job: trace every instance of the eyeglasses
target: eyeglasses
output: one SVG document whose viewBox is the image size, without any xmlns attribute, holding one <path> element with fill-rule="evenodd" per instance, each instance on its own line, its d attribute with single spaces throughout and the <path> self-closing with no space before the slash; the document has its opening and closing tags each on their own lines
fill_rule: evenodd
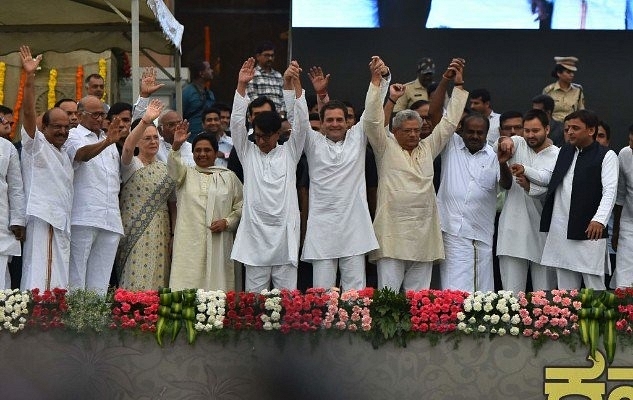
<svg viewBox="0 0 633 400">
<path fill-rule="evenodd" d="M 82 111 L 82 113 L 87 114 L 93 119 L 106 118 L 107 114 L 108 113 L 102 112 L 96 112 Z"/>
<path fill-rule="evenodd" d="M 63 130 L 67 131 L 70 129 L 70 125 L 51 124 L 50 124 L 48 126 L 55 130 Z"/>
<path fill-rule="evenodd" d="M 10 121 L 6 118 L 2 116 L 0 116 L 0 123 L 3 124 L 7 124 L 11 127 L 13 127 L 15 123 L 14 121 Z"/>
</svg>

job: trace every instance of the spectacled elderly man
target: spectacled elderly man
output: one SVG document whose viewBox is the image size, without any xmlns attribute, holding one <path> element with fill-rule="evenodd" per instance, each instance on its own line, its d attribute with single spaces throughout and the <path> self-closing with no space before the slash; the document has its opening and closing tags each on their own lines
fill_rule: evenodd
<svg viewBox="0 0 633 400">
<path fill-rule="evenodd" d="M 457 126 L 468 97 L 468 92 L 463 89 L 462 71 L 465 63 L 463 59 L 453 59 L 443 75 L 440 85 L 447 85 L 452 79 L 455 83 L 452 97 L 448 104 L 447 113 L 435 128 L 429 137 L 420 142 L 422 122 L 418 112 L 411 110 L 402 110 L 394 117 L 393 136 L 385 134 L 384 130 L 371 129 L 374 122 L 366 122 L 365 132 L 375 154 L 379 176 L 376 214 L 374 222 L 374 227 L 380 248 L 370 253 L 370 261 L 377 261 L 378 288 L 388 287 L 399 292 L 402 285 L 405 290 L 418 290 L 430 287 L 433 261 L 445 258 L 433 181 L 433 160 L 442 150 L 451 137 Z M 384 114 L 377 124 L 384 126 Z"/>
<path fill-rule="evenodd" d="M 79 127 L 71 129 L 64 148 L 73 163 L 74 171 L 74 190 L 71 225 L 70 280 L 68 285 L 72 288 L 89 289 L 105 295 L 107 289 L 119 241 L 123 231 L 118 198 L 120 186 L 119 167 L 120 163 L 118 151 L 115 145 L 127 131 L 119 129 L 120 121 L 118 117 L 114 117 L 106 135 L 101 128 L 103 120 L 106 116 L 101 100 L 94 96 L 86 96 L 78 102 Z"/>
</svg>

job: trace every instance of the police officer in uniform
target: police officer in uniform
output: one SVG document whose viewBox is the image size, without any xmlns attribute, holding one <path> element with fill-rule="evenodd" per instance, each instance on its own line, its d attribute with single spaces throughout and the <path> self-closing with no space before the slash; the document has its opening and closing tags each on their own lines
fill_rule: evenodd
<svg viewBox="0 0 633 400">
<path fill-rule="evenodd" d="M 575 111 L 585 109 L 584 91 L 581 85 L 573 82 L 574 77 L 577 70 L 576 64 L 578 61 L 577 57 L 568 56 L 566 57 L 554 57 L 556 65 L 552 73 L 552 77 L 557 79 L 557 81 L 545 87 L 542 93 L 551 96 L 555 102 L 555 106 L 552 115 L 552 119 L 562 122 L 567 115 Z"/>
</svg>

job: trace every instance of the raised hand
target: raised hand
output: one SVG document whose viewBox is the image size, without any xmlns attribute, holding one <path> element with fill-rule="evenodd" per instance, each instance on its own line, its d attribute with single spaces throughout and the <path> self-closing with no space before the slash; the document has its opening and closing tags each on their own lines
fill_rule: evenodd
<svg viewBox="0 0 633 400">
<path fill-rule="evenodd" d="M 369 66 L 372 78 L 372 83 L 379 86 L 383 75 L 389 73 L 389 69 L 381 58 L 377 56 L 372 56 Z"/>
<path fill-rule="evenodd" d="M 465 60 L 461 58 L 453 58 L 446 71 L 444 72 L 443 77 L 447 79 L 452 80 L 457 84 L 463 84 L 463 70 L 465 66 Z"/>
<path fill-rule="evenodd" d="M 141 78 L 140 89 L 141 97 L 148 97 L 159 89 L 165 85 L 163 84 L 156 84 L 156 78 L 157 72 L 155 68 L 151 67 L 146 67 L 143 71 Z"/>
<path fill-rule="evenodd" d="M 106 135 L 108 140 L 111 144 L 116 143 L 121 139 L 126 137 L 128 133 L 128 130 L 123 128 L 120 118 L 118 116 L 114 116 L 108 128 Z"/>
<path fill-rule="evenodd" d="M 173 146 L 175 150 L 178 150 L 182 144 L 186 141 L 189 135 L 189 123 L 186 119 L 181 122 L 177 124 L 174 133 L 174 139 Z"/>
<path fill-rule="evenodd" d="M 313 66 L 308 70 L 308 75 L 312 83 L 314 89 L 317 94 L 322 94 L 327 93 L 329 82 L 330 74 L 325 75 L 323 72 L 321 67 L 317 67 Z"/>
<path fill-rule="evenodd" d="M 24 71 L 28 74 L 34 73 L 37 69 L 42 59 L 42 55 L 39 55 L 35 58 L 33 58 L 29 46 L 23 45 L 20 48 L 20 55 Z"/>
<path fill-rule="evenodd" d="M 143 116 L 143 120 L 150 125 L 154 120 L 160 116 L 160 114 L 164 108 L 163 102 L 157 99 L 150 100 L 150 102 Z"/>
<path fill-rule="evenodd" d="M 389 98 L 393 99 L 394 101 L 399 99 L 405 92 L 405 86 L 402 84 L 397 83 L 390 85 L 389 92 Z"/>
<path fill-rule="evenodd" d="M 249 57 L 243 64 L 239 72 L 238 77 L 238 83 L 242 83 L 246 84 L 252 80 L 255 72 L 255 60 L 253 57 Z"/>
</svg>

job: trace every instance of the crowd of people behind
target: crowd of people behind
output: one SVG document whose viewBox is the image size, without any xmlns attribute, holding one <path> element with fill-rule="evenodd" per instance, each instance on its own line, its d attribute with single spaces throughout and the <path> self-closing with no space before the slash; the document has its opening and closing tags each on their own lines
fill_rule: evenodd
<svg viewBox="0 0 633 400">
<path fill-rule="evenodd" d="M 630 286 L 633 282 L 633 266 L 629 255 L 633 248 L 633 126 L 628 146 L 617 155 L 608 148 L 611 129 L 592 112 L 585 109 L 583 87 L 573 82 L 577 58 L 556 56 L 552 83 L 533 99 L 531 111 L 494 113 L 487 89 L 464 90 L 465 59 L 453 58 L 436 83 L 434 60 L 426 58 L 419 61 L 415 81 L 391 84 L 391 70 L 377 55 L 369 61 L 370 80 L 361 117 L 350 103 L 329 98 L 329 75 L 320 67 L 303 68 L 293 60 L 283 74 L 273 69 L 275 47 L 266 41 L 240 68 L 232 107 L 217 101 L 207 85 L 214 75 L 208 62 L 198 61 L 190 67 L 191 82 L 183 90 L 183 115 L 150 97 L 161 87 L 152 68 L 143 72 L 140 95 L 135 104 L 102 102 L 104 79 L 95 73 L 86 79 L 87 96 L 78 101 L 63 99 L 39 118 L 36 114 L 34 77 L 42 56 L 33 57 L 28 46 L 21 46 L 20 55 L 25 76 L 21 141 L 15 146 L 7 139 L 13 125 L 12 110 L 0 104 L 0 249 L 0 287 L 11 287 L 8 262 L 22 255 L 20 289 L 79 288 L 105 293 L 111 284 L 132 290 L 199 288 L 224 291 L 242 289 L 255 292 L 274 287 L 296 289 L 299 269 L 311 264 L 311 287 L 358 289 L 368 286 L 367 263 L 376 264 L 377 287 L 414 291 L 431 287 L 469 291 L 502 289 L 515 291 Z M 302 87 L 302 75 L 309 77 L 311 96 Z"/>
</svg>

